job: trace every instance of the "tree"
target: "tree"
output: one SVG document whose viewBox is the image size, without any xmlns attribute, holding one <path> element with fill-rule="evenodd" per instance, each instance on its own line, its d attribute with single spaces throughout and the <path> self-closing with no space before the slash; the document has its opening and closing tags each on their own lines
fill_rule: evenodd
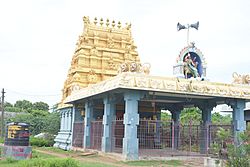
<svg viewBox="0 0 250 167">
<path fill-rule="evenodd" d="M 166 112 L 161 112 L 161 120 L 164 121 L 170 121 L 171 119 L 171 115 Z"/>
<path fill-rule="evenodd" d="M 191 107 L 193 108 L 184 108 L 181 113 L 180 115 L 180 119 L 182 124 L 189 124 L 190 122 L 191 120 L 192 122 L 192 124 L 200 124 L 200 123 L 202 119 L 201 115 L 201 111 L 200 109 L 196 107 Z"/>
<path fill-rule="evenodd" d="M 49 105 L 47 103 L 41 102 L 37 102 L 33 103 L 33 109 L 35 110 L 39 110 L 48 111 L 49 109 Z"/>
<path fill-rule="evenodd" d="M 4 105 L 5 109 L 7 107 L 12 107 L 14 106 L 10 103 L 8 102 L 5 102 Z"/>
<path fill-rule="evenodd" d="M 45 124 L 44 131 L 50 134 L 56 135 L 58 132 L 60 128 L 60 113 L 58 112 L 53 112 L 49 114 L 48 114 L 46 118 Z"/>
<path fill-rule="evenodd" d="M 224 116 L 219 113 L 220 112 L 216 112 L 212 114 L 212 123 L 215 124 L 231 124 L 232 119 L 230 115 L 226 115 Z"/>
<path fill-rule="evenodd" d="M 15 105 L 13 106 L 21 109 L 21 111 L 27 112 L 31 112 L 33 106 L 31 102 L 26 100 L 19 100 L 15 102 L 17 103 L 13 104 Z"/>
<path fill-rule="evenodd" d="M 50 112 L 44 113 L 45 111 L 34 110 L 37 112 L 20 114 L 12 118 L 10 118 L 6 121 L 11 122 L 20 122 L 27 123 L 31 126 L 29 128 L 32 135 L 36 135 L 42 132 L 50 133 L 51 134 L 56 135 L 59 130 L 60 124 L 60 118 L 59 113 L 48 113 Z"/>
</svg>

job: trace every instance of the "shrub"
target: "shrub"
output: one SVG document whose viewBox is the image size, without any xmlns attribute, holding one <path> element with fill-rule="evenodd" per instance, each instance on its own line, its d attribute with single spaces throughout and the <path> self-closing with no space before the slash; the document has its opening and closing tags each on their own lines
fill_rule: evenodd
<svg viewBox="0 0 250 167">
<path fill-rule="evenodd" d="M 40 138 L 30 137 L 30 145 L 32 146 L 45 147 L 49 147 L 53 146 L 54 142 L 53 139 L 46 139 Z"/>
<path fill-rule="evenodd" d="M 4 138 L 0 137 L 0 143 L 4 143 Z"/>
</svg>

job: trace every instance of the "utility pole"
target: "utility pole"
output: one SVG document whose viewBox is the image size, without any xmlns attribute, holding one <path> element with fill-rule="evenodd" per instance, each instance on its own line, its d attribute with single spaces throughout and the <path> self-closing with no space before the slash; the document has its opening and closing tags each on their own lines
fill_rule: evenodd
<svg viewBox="0 0 250 167">
<path fill-rule="evenodd" d="M 4 128 L 5 130 L 4 123 L 4 96 L 5 98 L 4 94 L 7 92 L 4 92 L 4 88 L 3 87 L 1 94 L 2 92 L 1 106 L 2 111 L 1 124 L 2 124 L 1 127 L 2 127 L 1 132 L 1 136 L 3 139 L 4 135 Z"/>
</svg>

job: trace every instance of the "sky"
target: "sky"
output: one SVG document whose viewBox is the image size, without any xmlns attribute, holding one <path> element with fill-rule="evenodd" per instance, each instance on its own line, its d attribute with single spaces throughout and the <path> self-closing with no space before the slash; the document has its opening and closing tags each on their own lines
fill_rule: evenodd
<svg viewBox="0 0 250 167">
<path fill-rule="evenodd" d="M 151 74 L 159 76 L 173 76 L 173 67 L 180 52 L 186 45 L 187 30 L 178 31 L 176 26 L 179 21 L 182 24 L 190 24 L 200 22 L 199 30 L 190 29 L 190 41 L 194 41 L 197 47 L 202 51 L 207 63 L 207 77 L 210 81 L 232 83 L 232 73 L 236 72 L 240 74 L 250 74 L 250 0 L 211 0 L 207 1 L 195 0 L 92 0 L 0 0 L 0 89 L 4 88 L 6 92 L 5 97 L 6 101 L 13 103 L 17 100 L 21 100 L 25 99 L 32 102 L 43 101 L 47 103 L 51 106 L 61 100 L 61 91 L 63 87 L 75 48 L 78 37 L 83 31 L 83 25 L 82 16 L 89 16 L 92 21 L 94 17 L 120 21 L 124 24 L 131 21 L 132 27 L 132 33 L 142 63 L 151 62 Z"/>
</svg>

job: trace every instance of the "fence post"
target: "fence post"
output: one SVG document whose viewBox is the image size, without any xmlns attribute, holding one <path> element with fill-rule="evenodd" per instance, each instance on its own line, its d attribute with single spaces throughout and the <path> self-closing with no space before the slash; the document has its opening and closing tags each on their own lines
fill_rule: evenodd
<svg viewBox="0 0 250 167">
<path fill-rule="evenodd" d="M 175 136 L 174 133 L 175 135 L 175 130 L 174 126 L 175 126 L 173 119 L 172 122 L 172 150 L 174 150 L 175 144 Z"/>
<path fill-rule="evenodd" d="M 190 120 L 189 125 L 189 152 L 193 151 L 192 150 L 192 120 Z"/>
</svg>

